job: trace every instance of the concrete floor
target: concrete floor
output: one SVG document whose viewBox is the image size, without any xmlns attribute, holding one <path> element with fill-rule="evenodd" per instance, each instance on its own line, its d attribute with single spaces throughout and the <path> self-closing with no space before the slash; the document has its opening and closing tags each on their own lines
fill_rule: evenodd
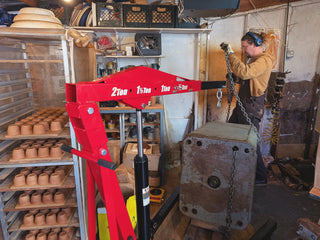
<svg viewBox="0 0 320 240">
<path fill-rule="evenodd" d="M 270 218 L 277 222 L 277 228 L 272 236 L 271 240 L 292 240 L 299 239 L 296 233 L 297 221 L 300 218 L 308 218 L 317 223 L 320 217 L 320 201 L 309 198 L 309 195 L 307 191 L 296 191 L 291 189 L 279 180 L 275 180 L 273 181 L 269 181 L 267 186 L 261 187 L 255 187 L 251 222 L 255 229 L 257 229 L 265 223 Z"/>
</svg>

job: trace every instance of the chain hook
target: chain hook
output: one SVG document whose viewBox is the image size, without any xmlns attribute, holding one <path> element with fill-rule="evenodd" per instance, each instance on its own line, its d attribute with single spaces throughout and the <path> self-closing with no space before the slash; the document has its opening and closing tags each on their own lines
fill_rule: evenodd
<svg viewBox="0 0 320 240">
<path fill-rule="evenodd" d="M 218 110 L 221 106 L 222 92 L 221 88 L 218 88 L 218 90 L 216 96 L 218 100 L 217 105 Z"/>
</svg>

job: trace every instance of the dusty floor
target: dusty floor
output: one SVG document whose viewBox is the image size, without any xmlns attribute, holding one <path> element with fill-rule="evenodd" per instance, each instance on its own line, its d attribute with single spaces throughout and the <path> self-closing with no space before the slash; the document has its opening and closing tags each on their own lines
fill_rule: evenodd
<svg viewBox="0 0 320 240">
<path fill-rule="evenodd" d="M 273 234 L 271 240 L 292 240 L 299 239 L 296 233 L 297 219 L 302 218 L 308 218 L 314 222 L 318 222 L 320 215 L 320 201 L 310 198 L 308 191 L 296 191 L 291 189 L 279 180 L 272 181 L 269 181 L 268 185 L 263 187 L 255 187 L 252 214 L 252 220 L 251 222 L 255 229 L 257 229 L 265 223 L 270 218 L 277 222 L 277 229 Z"/>
</svg>

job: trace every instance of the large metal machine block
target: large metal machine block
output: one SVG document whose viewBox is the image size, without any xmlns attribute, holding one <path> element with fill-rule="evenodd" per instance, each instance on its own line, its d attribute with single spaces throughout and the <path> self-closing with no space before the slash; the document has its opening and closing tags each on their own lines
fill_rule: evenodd
<svg viewBox="0 0 320 240">
<path fill-rule="evenodd" d="M 235 229 L 244 229 L 251 220 L 251 213 L 254 185 L 256 166 L 256 156 L 257 136 L 252 127 L 248 125 L 236 124 L 217 122 L 210 122 L 197 130 L 189 134 L 183 141 L 182 157 L 182 169 L 180 199 L 179 206 L 181 211 L 189 217 L 197 219 L 219 226 L 225 226 L 226 222 L 229 193 L 233 162 L 233 155 L 235 160 L 234 191 L 231 216 L 232 221 L 231 227 Z"/>
</svg>

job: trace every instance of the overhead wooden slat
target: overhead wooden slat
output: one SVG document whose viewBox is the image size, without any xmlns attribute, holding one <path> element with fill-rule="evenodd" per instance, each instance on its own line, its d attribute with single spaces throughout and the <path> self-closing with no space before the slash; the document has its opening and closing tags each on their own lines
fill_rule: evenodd
<svg viewBox="0 0 320 240">
<path fill-rule="evenodd" d="M 265 1 L 257 0 L 241 0 L 240 3 L 239 9 L 236 12 L 236 13 L 248 11 L 256 9 L 264 8 L 272 6 L 287 4 L 288 2 L 287 0 L 263 0 Z M 302 0 L 290 0 L 289 2 L 291 3 L 293 2 L 300 1 Z"/>
</svg>

